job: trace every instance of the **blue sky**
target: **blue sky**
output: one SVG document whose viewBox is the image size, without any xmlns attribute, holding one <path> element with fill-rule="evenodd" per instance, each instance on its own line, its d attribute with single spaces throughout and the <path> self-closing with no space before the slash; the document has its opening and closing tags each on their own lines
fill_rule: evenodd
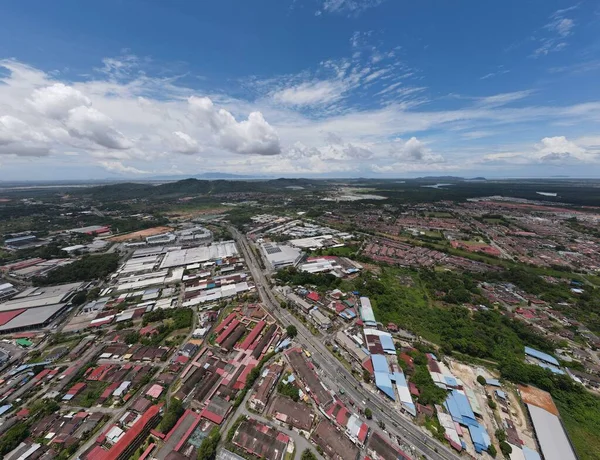
<svg viewBox="0 0 600 460">
<path fill-rule="evenodd" d="M 466 1 L 343 0 L 179 1 L 105 0 L 101 2 L 5 0 L 0 21 L 0 180 L 134 178 L 219 172 L 272 176 L 377 177 L 404 177 L 428 175 L 482 175 L 490 177 L 600 176 L 600 5 L 594 1 L 527 0 L 496 2 Z"/>
</svg>

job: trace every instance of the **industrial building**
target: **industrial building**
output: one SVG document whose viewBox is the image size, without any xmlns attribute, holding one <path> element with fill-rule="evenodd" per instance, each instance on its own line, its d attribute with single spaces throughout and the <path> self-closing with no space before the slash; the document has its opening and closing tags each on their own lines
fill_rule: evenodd
<svg viewBox="0 0 600 460">
<path fill-rule="evenodd" d="M 10 300 L 4 303 L 0 304 L 0 334 L 5 333 L 21 331 L 43 327 L 49 324 L 68 306 L 68 302 L 72 295 L 81 287 L 82 283 L 71 283 L 62 285 L 43 287 L 36 287 L 30 288 L 16 295 Z"/>
<path fill-rule="evenodd" d="M 236 245 L 234 241 L 216 242 L 207 246 L 175 250 L 167 252 L 160 266 L 161 269 L 177 267 L 198 263 L 204 263 L 213 260 L 217 260 L 230 257 L 237 256 L 238 252 Z"/>
<path fill-rule="evenodd" d="M 6 248 L 16 250 L 33 244 L 37 242 L 37 237 L 34 235 L 24 235 L 26 236 L 21 236 L 4 240 L 4 245 Z"/>
<path fill-rule="evenodd" d="M 369 297 L 360 297 L 360 316 L 365 326 L 376 327 L 377 323 L 374 314 L 370 301 Z"/>
<path fill-rule="evenodd" d="M 295 266 L 299 263 L 303 256 L 303 252 L 290 246 L 284 245 L 279 245 L 275 243 L 263 243 L 261 246 L 262 251 L 265 259 L 273 270 L 278 270 L 290 266 Z"/>
<path fill-rule="evenodd" d="M 536 440 L 540 448 L 541 454 L 545 460 L 576 460 L 577 458 L 566 432 L 559 417 L 559 413 L 553 401 L 552 397 L 549 393 L 534 387 L 528 386 L 519 386 L 519 390 L 522 400 L 526 407 L 532 423 Z"/>
</svg>

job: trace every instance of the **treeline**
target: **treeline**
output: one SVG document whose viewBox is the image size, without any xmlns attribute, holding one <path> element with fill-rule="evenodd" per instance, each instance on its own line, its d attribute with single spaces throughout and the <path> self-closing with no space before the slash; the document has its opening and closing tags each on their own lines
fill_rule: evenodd
<svg viewBox="0 0 600 460">
<path fill-rule="evenodd" d="M 333 289 L 339 287 L 341 283 L 341 279 L 331 274 L 313 274 L 297 270 L 295 267 L 288 267 L 278 271 L 276 275 L 276 278 L 287 284 L 306 286 L 315 286 L 319 289 Z"/>
<path fill-rule="evenodd" d="M 36 286 L 40 286 L 81 281 L 89 281 L 106 277 L 117 269 L 119 264 L 119 253 L 108 253 L 99 255 L 87 255 L 67 265 L 61 266 L 50 272 L 44 277 L 37 277 L 32 280 Z"/>
</svg>

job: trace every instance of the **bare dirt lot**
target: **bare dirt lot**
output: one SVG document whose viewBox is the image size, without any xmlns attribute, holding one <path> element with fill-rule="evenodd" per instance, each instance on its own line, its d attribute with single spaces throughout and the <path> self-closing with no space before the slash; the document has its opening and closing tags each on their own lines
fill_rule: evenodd
<svg viewBox="0 0 600 460">
<path fill-rule="evenodd" d="M 109 241 L 114 242 L 123 242 L 143 239 L 149 236 L 157 235 L 159 234 L 168 232 L 172 230 L 170 227 L 163 226 L 159 226 L 126 234 L 116 236 L 109 239 Z"/>
</svg>

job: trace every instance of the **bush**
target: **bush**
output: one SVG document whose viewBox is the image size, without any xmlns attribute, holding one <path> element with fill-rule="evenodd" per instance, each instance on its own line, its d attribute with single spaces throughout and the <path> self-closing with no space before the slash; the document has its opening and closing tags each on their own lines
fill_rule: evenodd
<svg viewBox="0 0 600 460">
<path fill-rule="evenodd" d="M 366 418 L 370 420 L 372 419 L 372 411 L 371 409 L 367 407 L 364 412 Z"/>
<path fill-rule="evenodd" d="M 481 385 L 483 386 L 486 385 L 486 380 L 483 376 L 479 375 L 477 377 L 477 382 Z"/>
</svg>

